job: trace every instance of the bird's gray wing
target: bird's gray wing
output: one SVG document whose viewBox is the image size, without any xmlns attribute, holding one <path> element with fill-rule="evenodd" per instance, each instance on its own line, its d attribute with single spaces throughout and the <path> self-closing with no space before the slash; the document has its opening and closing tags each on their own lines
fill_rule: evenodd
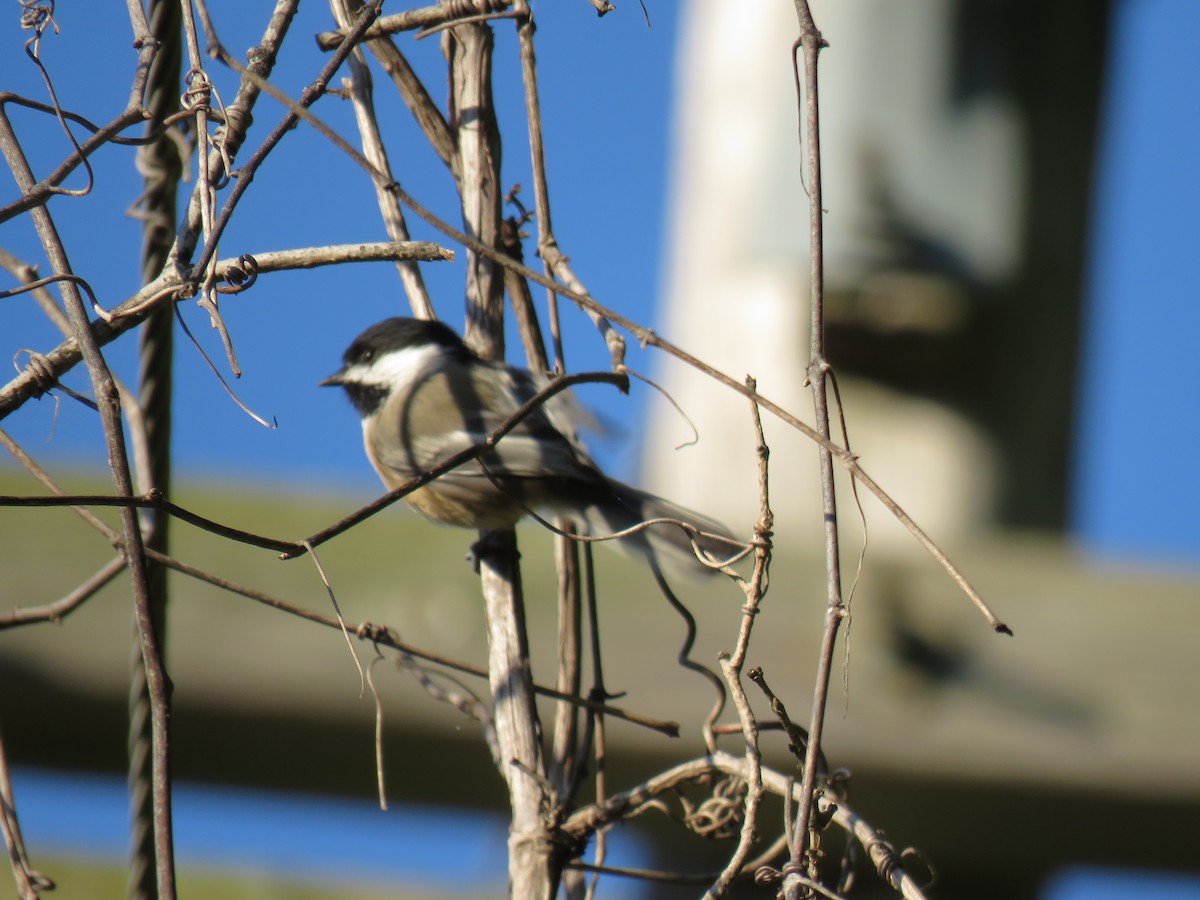
<svg viewBox="0 0 1200 900">
<path fill-rule="evenodd" d="M 390 436 L 398 439 L 374 441 L 376 454 L 382 463 L 390 468 L 412 474 L 429 469 L 447 457 L 482 442 L 538 393 L 539 386 L 529 374 L 500 363 L 476 363 L 474 378 L 458 367 L 441 368 L 426 374 L 407 396 L 394 398 L 381 414 L 380 429 L 396 429 Z M 523 478 L 562 477 L 592 479 L 595 468 L 587 456 L 558 430 L 549 411 L 540 406 L 518 423 L 481 459 L 493 475 Z M 478 464 L 469 463 L 454 471 L 457 477 L 485 477 Z"/>
</svg>

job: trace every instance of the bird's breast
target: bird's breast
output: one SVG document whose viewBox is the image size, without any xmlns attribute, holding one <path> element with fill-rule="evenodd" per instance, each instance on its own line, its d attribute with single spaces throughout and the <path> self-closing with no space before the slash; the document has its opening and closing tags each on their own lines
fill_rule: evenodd
<svg viewBox="0 0 1200 900">
<path fill-rule="evenodd" d="M 524 509 L 489 484 L 482 486 L 472 486 L 465 490 L 456 489 L 447 479 L 441 479 L 415 491 L 405 497 L 406 502 L 414 509 L 427 518 L 443 524 L 485 530 L 499 530 L 512 528 L 524 513 Z"/>
</svg>

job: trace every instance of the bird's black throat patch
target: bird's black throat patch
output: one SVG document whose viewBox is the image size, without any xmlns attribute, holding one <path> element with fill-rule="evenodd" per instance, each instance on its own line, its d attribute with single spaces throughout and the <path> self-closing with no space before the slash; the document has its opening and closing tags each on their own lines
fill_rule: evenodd
<svg viewBox="0 0 1200 900">
<path fill-rule="evenodd" d="M 388 388 L 380 386 L 347 381 L 342 384 L 349 398 L 361 416 L 365 418 L 377 412 L 386 400 L 389 393 Z"/>
</svg>

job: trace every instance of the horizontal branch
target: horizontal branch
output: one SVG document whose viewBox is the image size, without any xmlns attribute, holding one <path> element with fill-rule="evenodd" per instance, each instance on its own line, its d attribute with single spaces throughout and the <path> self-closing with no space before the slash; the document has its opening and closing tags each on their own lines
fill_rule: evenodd
<svg viewBox="0 0 1200 900">
<path fill-rule="evenodd" d="M 122 496 L 100 495 L 74 495 L 30 496 L 0 495 L 0 507 L 96 507 L 139 508 L 159 510 L 208 532 L 246 544 L 280 552 L 283 559 L 292 559 L 303 555 L 455 468 L 491 451 L 501 439 L 537 409 L 560 392 L 580 383 L 610 383 L 625 391 L 629 388 L 625 375 L 606 372 L 590 372 L 563 376 L 550 381 L 497 428 L 478 443 L 450 456 L 369 504 L 304 540 L 296 541 L 274 538 L 241 530 L 201 516 L 170 501 L 161 491 L 153 490 L 141 495 Z"/>
<path fill-rule="evenodd" d="M 407 260 L 436 261 L 453 261 L 456 257 L 454 251 L 430 241 L 404 241 L 400 242 L 380 242 L 336 245 L 267 252 L 253 255 L 259 272 L 313 268 L 350 262 L 396 261 Z M 223 277 L 236 261 L 226 260 L 217 263 L 218 276 Z"/>
<path fill-rule="evenodd" d="M 355 262 L 411 260 L 453 260 L 454 252 L 431 242 L 383 242 L 265 252 L 251 256 L 261 273 Z M 104 346 L 135 326 L 161 305 L 190 298 L 196 292 L 196 283 L 188 281 L 182 268 L 169 269 L 107 313 L 107 318 L 91 322 L 90 328 L 98 346 Z M 18 409 L 28 400 L 40 396 L 83 359 L 74 337 L 65 340 L 48 353 L 29 364 L 11 381 L 0 390 L 0 420 Z M 217 276 L 225 280 L 234 271 L 245 272 L 245 257 L 221 260 L 217 264 Z M 10 295 L 14 292 L 0 292 L 0 298 Z"/>
<path fill-rule="evenodd" d="M 28 496 L 0 495 L 0 507 L 34 508 L 39 507 L 104 507 L 150 509 L 161 511 L 213 534 L 240 542 L 286 553 L 297 548 L 304 549 L 302 544 L 262 536 L 221 524 L 192 512 L 171 502 L 159 490 L 152 490 L 144 494 L 127 496 L 97 495 Z"/>
<path fill-rule="evenodd" d="M 12 627 L 49 621 L 57 623 L 93 596 L 125 569 L 126 561 L 123 554 L 116 557 L 63 598 L 52 603 L 37 607 L 16 608 L 4 613 L 0 613 L 0 629 L 7 629 Z"/>
<path fill-rule="evenodd" d="M 381 17 L 364 32 L 362 42 L 403 32 L 442 26 L 453 23 L 457 19 L 503 11 L 512 4 L 507 0 L 469 0 L 453 4 L 442 3 Z M 341 46 L 346 36 L 346 30 L 321 32 L 315 38 L 320 50 L 331 51 Z"/>
</svg>

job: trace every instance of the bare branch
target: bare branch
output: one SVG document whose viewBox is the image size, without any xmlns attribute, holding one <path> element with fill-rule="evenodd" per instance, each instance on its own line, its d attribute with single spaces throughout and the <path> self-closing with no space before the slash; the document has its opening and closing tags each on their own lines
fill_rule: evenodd
<svg viewBox="0 0 1200 900">
<path fill-rule="evenodd" d="M 53 603 L 38 607 L 17 608 L 5 613 L 0 613 L 0 630 L 22 625 L 44 622 L 58 623 L 66 616 L 97 593 L 125 569 L 125 558 L 123 554 L 112 559 L 93 575 L 63 598 Z"/>
<path fill-rule="evenodd" d="M 389 76 L 433 150 L 447 167 L 457 183 L 461 180 L 461 171 L 454 139 L 446 119 L 413 69 L 404 55 L 389 37 L 381 37 L 367 42 L 367 46 Z"/>
<path fill-rule="evenodd" d="M 140 526 L 133 508 L 126 507 L 121 510 L 124 548 L 132 580 L 134 608 L 151 700 L 153 725 L 154 819 L 154 839 L 157 862 L 157 888 L 161 900 L 172 900 L 175 896 L 174 858 L 169 775 L 168 695 L 166 675 L 151 610 L 147 584 L 148 575 Z M 102 421 L 114 485 L 119 496 L 132 494 L 132 479 L 126 452 L 118 394 L 107 365 L 90 330 L 86 308 L 74 281 L 60 281 L 63 298 L 77 342 L 88 368 Z M 32 209 L 34 223 L 56 275 L 72 275 L 66 252 L 49 212 L 43 206 Z M 0 107 L 0 146 L 19 185 L 24 192 L 34 184 L 32 172 L 4 111 Z"/>
<path fill-rule="evenodd" d="M 511 5 L 507 0 L 462 0 L 454 4 L 442 3 L 381 17 L 362 35 L 361 40 L 370 41 L 390 36 L 401 32 L 432 28 L 438 26 L 459 24 L 459 20 L 473 20 L 478 16 L 483 16 L 502 11 Z M 350 35 L 344 24 L 340 31 L 324 32 L 317 35 L 316 40 L 319 48 L 328 51 L 337 49 Z"/>
<path fill-rule="evenodd" d="M 750 406 L 756 441 L 759 480 L 760 514 L 755 530 L 755 566 L 751 581 L 742 583 L 746 598 L 737 641 L 733 653 L 720 659 L 721 668 L 737 711 L 744 742 L 747 776 L 744 816 L 736 850 L 706 893 L 706 897 L 721 897 L 725 895 L 747 860 L 758 832 L 758 813 L 762 795 L 761 753 L 758 742 L 759 728 L 741 681 L 742 668 L 749 645 L 752 628 L 765 592 L 771 553 L 770 541 L 773 518 L 769 503 L 768 449 L 762 427 L 761 415 L 757 405 L 752 402 Z M 755 379 L 747 377 L 746 386 L 753 391 L 756 387 Z"/>
<path fill-rule="evenodd" d="M 662 772 L 632 788 L 614 795 L 603 802 L 589 805 L 572 814 L 562 825 L 562 830 L 574 839 L 581 840 L 605 825 L 626 817 L 655 798 L 682 786 L 717 773 L 744 779 L 747 775 L 745 759 L 721 751 L 686 761 Z M 907 900 L 921 900 L 924 896 L 919 886 L 905 870 L 888 842 L 840 799 L 836 804 L 823 799 L 817 802 L 826 804 L 823 811 L 835 823 L 867 848 L 882 877 Z M 801 788 L 784 775 L 765 767 L 761 770 L 764 789 L 778 796 L 799 800 Z"/>
<path fill-rule="evenodd" d="M 561 871 L 557 856 L 547 835 L 544 811 L 551 801 L 533 689 L 520 567 L 514 531 L 481 531 L 478 546 L 487 549 L 477 554 L 488 638 L 489 681 L 494 707 L 495 732 L 501 759 L 500 773 L 507 786 L 511 816 L 508 851 L 509 894 L 514 897 L 549 898 L 556 893 Z M 450 71 L 450 126 L 455 136 L 461 175 L 459 188 L 464 226 L 483 246 L 499 249 L 501 236 L 500 139 L 493 106 L 491 84 L 493 37 L 490 26 L 470 23 L 447 33 L 446 47 Z M 504 359 L 504 271 L 494 267 L 493 254 L 481 255 L 468 247 L 464 342 L 486 359 Z"/>
<path fill-rule="evenodd" d="M 267 252 L 219 261 L 216 267 L 218 277 L 234 282 L 246 276 L 249 259 L 258 273 L 318 267 L 346 262 L 363 262 L 409 260 L 453 260 L 454 252 L 431 242 L 356 244 Z M 92 322 L 89 328 L 98 347 L 106 345 L 137 325 L 162 305 L 190 296 L 194 288 L 181 269 L 168 270 L 127 299 L 107 312 L 107 318 Z M 70 337 L 41 358 L 37 366 L 30 365 L 0 390 L 0 419 L 7 417 L 29 399 L 38 397 L 54 382 L 83 359 L 74 337 Z M 0 297 L 12 295 L 19 291 L 0 292 Z"/>
<path fill-rule="evenodd" d="M 809 859 L 810 830 L 814 817 L 819 759 L 835 645 L 841 621 L 848 615 L 842 594 L 840 548 L 833 456 L 824 446 L 818 449 L 822 504 L 822 515 L 826 568 L 827 606 L 815 680 L 808 739 L 803 764 L 803 777 L 797 819 L 790 838 L 791 858 L 783 887 L 786 900 L 799 900 L 805 887 L 798 875 L 817 876 L 815 863 Z M 817 54 L 825 44 L 808 11 L 807 0 L 795 0 L 801 35 L 797 42 L 804 59 L 803 125 L 810 224 L 810 348 L 807 374 L 812 390 L 817 431 L 827 440 L 831 435 L 826 381 L 830 370 L 824 349 L 823 209 L 819 134 L 819 96 L 817 86 Z"/>
<path fill-rule="evenodd" d="M 3 834 L 16 883 L 18 900 L 38 900 L 41 891 L 52 891 L 55 887 L 54 882 L 35 870 L 29 862 L 18 820 L 16 804 L 8 768 L 7 756 L 2 740 L 0 740 L 0 830 Z"/>
<path fill-rule="evenodd" d="M 409 234 L 402 208 L 385 188 L 393 179 L 389 161 L 376 118 L 373 99 L 373 80 L 361 49 L 356 48 L 347 61 L 352 77 L 344 82 L 353 105 L 365 155 L 385 178 L 374 182 L 380 212 L 389 236 L 396 242 L 409 241 Z M 397 269 L 411 308 L 418 318 L 431 319 L 436 316 L 419 267 L 412 261 L 398 262 Z M 337 0 L 331 3 L 335 16 L 343 27 L 350 25 L 351 17 L 347 0 Z"/>
</svg>

